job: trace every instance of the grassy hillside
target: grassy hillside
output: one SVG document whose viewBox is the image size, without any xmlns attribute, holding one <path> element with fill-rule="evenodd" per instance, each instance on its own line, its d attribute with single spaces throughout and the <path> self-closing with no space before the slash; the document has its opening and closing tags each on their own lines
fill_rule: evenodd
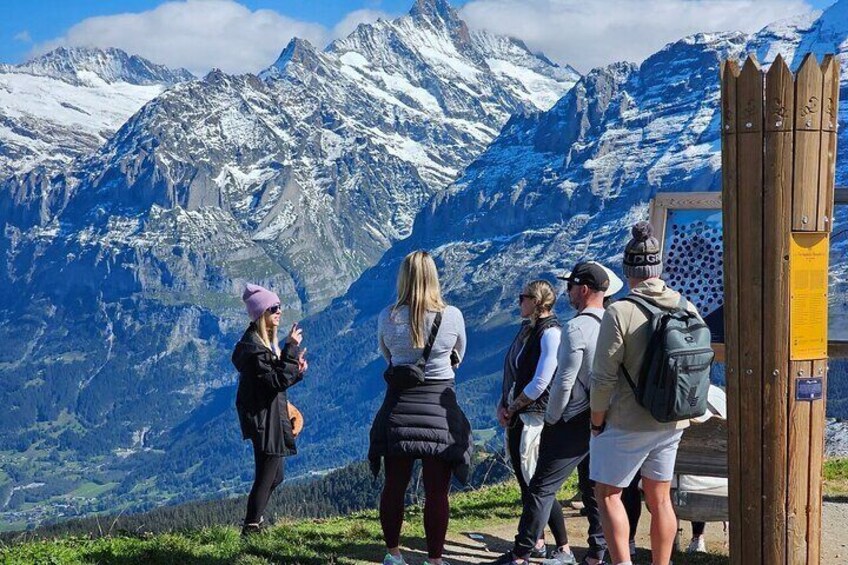
<svg viewBox="0 0 848 565">
<path fill-rule="evenodd" d="M 230 526 L 216 526 L 190 531 L 156 534 L 118 535 L 97 538 L 70 536 L 50 541 L 30 541 L 0 547 L 0 564 L 94 565 L 120 564 L 173 565 L 222 565 L 299 564 L 306 565 L 379 563 L 384 553 L 377 511 L 369 510 L 342 517 L 306 520 L 286 520 L 279 522 L 262 535 L 246 540 L 241 539 L 237 528 Z M 450 532 L 455 535 L 471 532 L 487 532 L 517 523 L 520 509 L 518 486 L 513 481 L 457 494 L 452 495 Z M 841 499 L 848 491 L 848 459 L 828 461 L 825 466 L 825 492 L 827 497 Z M 410 505 L 407 510 L 402 541 L 412 549 L 422 551 L 426 549 L 420 505 Z M 679 565 L 723 565 L 729 562 L 726 557 L 714 553 L 694 556 L 676 555 L 674 562 Z M 561 498 L 571 497 L 574 490 L 574 476 L 559 493 Z M 648 554 L 640 549 L 642 561 L 648 560 Z M 453 559 L 452 564 L 472 563 Z M 583 539 L 574 541 L 581 548 Z M 409 559 L 415 565 L 422 560 Z"/>
<path fill-rule="evenodd" d="M 331 563 L 340 564 L 375 563 L 381 561 L 384 551 L 377 512 L 372 510 L 337 518 L 279 523 L 260 536 L 243 541 L 235 527 L 214 527 L 191 532 L 125 537 L 119 536 L 96 539 L 73 537 L 52 541 L 34 541 L 6 547 L 0 550 L 0 563 L 93 564 L 125 564 L 130 563 L 187 565 L 198 564 L 221 565 L 225 564 L 254 565 L 273 563 L 315 565 Z M 497 525 L 516 523 L 519 515 L 519 492 L 515 483 L 511 482 L 453 496 L 450 529 L 454 533 L 482 531 Z M 402 541 L 414 549 L 425 550 L 421 506 L 411 505 L 407 511 Z M 675 563 L 710 564 L 726 563 L 725 557 L 703 556 L 696 559 L 678 558 Z M 564 487 L 562 495 L 567 496 L 573 486 L 572 482 Z"/>
</svg>

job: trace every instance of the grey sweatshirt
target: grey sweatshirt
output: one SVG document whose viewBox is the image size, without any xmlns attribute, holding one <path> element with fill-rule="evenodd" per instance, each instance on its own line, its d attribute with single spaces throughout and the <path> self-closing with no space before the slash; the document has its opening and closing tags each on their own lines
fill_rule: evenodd
<svg viewBox="0 0 848 565">
<path fill-rule="evenodd" d="M 563 329 L 562 339 L 559 348 L 557 369 L 552 381 L 549 401 L 545 417 L 547 423 L 553 425 L 560 419 L 568 420 L 589 408 L 589 398 L 590 376 L 594 359 L 600 324 L 598 320 L 603 318 L 604 308 L 587 308 L 570 320 Z"/>
<path fill-rule="evenodd" d="M 463 315 L 458 308 L 448 305 L 442 314 L 442 321 L 429 358 L 425 367 L 425 378 L 435 380 L 453 379 L 455 375 L 450 360 L 450 354 L 452 350 L 456 351 L 461 361 L 464 356 L 466 347 L 466 335 Z M 378 320 L 378 344 L 381 352 L 387 361 L 396 365 L 403 364 L 413 364 L 420 359 L 423 348 L 413 348 L 409 320 L 409 309 L 404 305 L 393 311 L 393 306 L 388 306 L 380 314 Z M 435 312 L 428 312 L 426 316 L 425 339 L 429 335 L 435 316 Z"/>
</svg>

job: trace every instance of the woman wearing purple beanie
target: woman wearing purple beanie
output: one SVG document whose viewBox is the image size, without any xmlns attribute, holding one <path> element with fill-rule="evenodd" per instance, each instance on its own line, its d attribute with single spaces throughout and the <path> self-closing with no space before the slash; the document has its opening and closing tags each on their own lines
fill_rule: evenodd
<svg viewBox="0 0 848 565">
<path fill-rule="evenodd" d="M 277 332 L 281 314 L 279 297 L 271 291 L 257 285 L 247 284 L 243 297 L 251 323 L 235 347 L 231 360 L 240 374 L 236 403 L 243 438 L 252 442 L 255 466 L 255 479 L 248 498 L 246 515 L 242 531 L 243 536 L 260 532 L 264 521 L 263 514 L 272 493 L 283 480 L 284 457 L 296 454 L 295 438 L 288 412 L 287 389 L 300 381 L 308 367 L 305 357 L 306 348 L 301 350 L 302 332 L 297 323 L 293 325 L 281 351 L 278 343 Z"/>
</svg>

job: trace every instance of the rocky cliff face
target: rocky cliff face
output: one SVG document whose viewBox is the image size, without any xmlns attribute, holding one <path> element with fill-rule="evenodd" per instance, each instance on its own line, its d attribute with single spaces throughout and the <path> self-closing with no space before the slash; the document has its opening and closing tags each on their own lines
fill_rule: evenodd
<svg viewBox="0 0 848 565">
<path fill-rule="evenodd" d="M 547 109 L 578 80 L 577 74 L 528 51 L 519 41 L 469 31 L 445 0 L 422 0 L 404 18 L 360 26 L 351 36 L 320 51 L 301 40 L 291 41 L 274 64 L 259 75 L 232 76 L 214 70 L 201 80 L 177 84 L 145 105 L 96 151 L 59 173 L 34 171 L 9 178 L 0 185 L 0 218 L 5 234 L 0 243 L 0 284 L 9 289 L 0 299 L 0 337 L 9 345 L 0 358 L 2 396 L 14 409 L 0 423 L 2 449 L 23 449 L 27 460 L 7 459 L 21 478 L 39 474 L 53 477 L 61 466 L 28 450 L 59 458 L 72 486 L 100 459 L 101 478 L 115 483 L 112 501 L 160 500 L 178 491 L 187 497 L 194 487 L 180 488 L 170 454 L 207 444 L 185 434 L 199 431 L 210 407 L 229 415 L 234 374 L 226 358 L 244 323 L 239 290 L 246 279 L 272 287 L 282 296 L 287 321 L 316 310 L 341 293 L 396 240 L 408 235 L 418 209 L 486 148 L 513 112 Z M 139 497 L 135 477 L 158 475 L 157 468 L 172 476 Z M 208 477 L 233 476 L 225 455 L 213 441 L 209 447 L 219 453 Z M 217 436 L 232 439 L 229 426 Z M 41 432 L 46 426 L 53 430 L 49 440 Z"/>
<path fill-rule="evenodd" d="M 618 271 L 629 226 L 646 215 L 649 200 L 659 191 L 707 191 L 720 189 L 719 64 L 724 58 L 740 58 L 749 52 L 760 52 L 768 63 L 778 52 L 800 65 L 799 49 L 813 47 L 820 59 L 825 52 L 841 52 L 848 26 L 837 27 L 846 4 L 840 3 L 818 17 L 778 23 L 751 37 L 738 33 L 698 34 L 667 46 L 640 65 L 618 64 L 591 71 L 549 111 L 514 116 L 485 152 L 448 189 L 432 198 L 415 219 L 411 236 L 398 243 L 326 310 L 304 322 L 314 357 L 311 385 L 292 395 L 307 411 L 322 413 L 322 428 L 310 430 L 304 437 L 303 459 L 311 464 L 314 451 L 335 451 L 347 460 L 361 457 L 367 443 L 365 431 L 382 396 L 380 373 L 384 363 L 375 349 L 362 354 L 362 347 L 375 337 L 377 312 L 393 299 L 395 274 L 405 254 L 420 247 L 434 252 L 450 302 L 463 309 L 468 327 L 469 354 L 458 373 L 458 393 L 476 428 L 491 428 L 503 356 L 517 326 L 516 298 L 526 280 L 562 274 L 583 257 L 599 259 Z M 846 314 L 846 230 L 838 228 L 833 237 L 831 269 L 831 314 L 837 320 Z M 832 362 L 829 387 L 829 410 L 836 415 L 845 410 L 846 362 Z M 845 185 L 846 139 L 840 139 L 836 183 Z M 837 227 L 848 225 L 848 210 L 838 210 L 835 220 Z M 569 307 L 562 303 L 559 314 L 570 317 Z"/>
</svg>

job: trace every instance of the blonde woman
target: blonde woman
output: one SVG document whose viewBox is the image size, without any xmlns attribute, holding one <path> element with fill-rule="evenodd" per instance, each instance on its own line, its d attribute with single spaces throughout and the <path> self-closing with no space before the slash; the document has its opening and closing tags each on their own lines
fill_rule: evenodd
<svg viewBox="0 0 848 565">
<path fill-rule="evenodd" d="M 499 423 L 506 428 L 506 443 L 511 463 L 520 487 L 523 507 L 531 505 L 529 485 L 535 470 L 551 382 L 557 367 L 557 358 L 561 335 L 561 325 L 553 311 L 557 296 L 552 285 L 544 280 L 534 280 L 527 284 L 519 295 L 520 316 L 524 320 L 505 357 L 501 399 L 496 408 L 496 412 Z M 561 505 L 555 499 L 547 522 L 558 546 L 568 545 L 568 541 Z M 547 552 L 544 539 L 539 539 L 526 557 L 545 557 Z"/>
<path fill-rule="evenodd" d="M 272 493 L 283 480 L 284 457 L 296 454 L 295 438 L 288 412 L 287 389 L 300 381 L 308 367 L 305 357 L 306 349 L 301 349 L 302 330 L 294 323 L 281 351 L 278 342 L 277 333 L 281 315 L 279 298 L 274 292 L 257 285 L 247 284 L 243 297 L 251 323 L 233 350 L 232 361 L 239 373 L 239 380 L 236 403 L 243 438 L 252 442 L 255 467 L 255 479 L 248 498 L 246 515 L 242 531 L 243 536 L 260 532 L 264 524 L 263 514 Z"/>
<path fill-rule="evenodd" d="M 463 484 L 467 479 L 471 454 L 471 428 L 456 400 L 454 370 L 465 354 L 465 329 L 463 316 L 457 308 L 446 305 L 442 297 L 435 263 L 427 252 L 417 251 L 405 257 L 398 276 L 396 302 L 383 310 L 378 320 L 378 345 L 389 366 L 384 376 L 387 386 L 384 400 L 371 428 L 369 458 L 373 472 L 378 475 L 382 460 L 385 467 L 385 482 L 380 501 L 380 518 L 387 550 L 383 565 L 401 565 L 405 563 L 398 547 L 403 517 L 405 493 L 410 480 L 415 459 L 421 459 L 425 494 L 424 521 L 429 565 L 440 565 L 449 518 L 448 495 L 452 472 Z M 401 378 L 402 374 L 408 377 L 413 372 L 419 379 Z"/>
</svg>

